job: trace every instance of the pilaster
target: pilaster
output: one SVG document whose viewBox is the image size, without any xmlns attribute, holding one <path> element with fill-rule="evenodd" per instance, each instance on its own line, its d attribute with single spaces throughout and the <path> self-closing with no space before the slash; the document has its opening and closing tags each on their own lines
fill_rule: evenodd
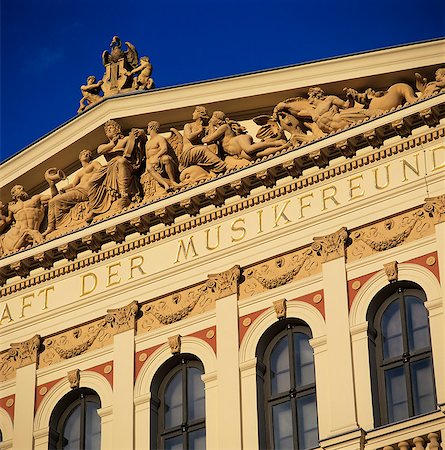
<svg viewBox="0 0 445 450">
<path fill-rule="evenodd" d="M 243 436 L 242 447 L 245 450 L 258 450 L 259 446 L 258 438 L 257 389 L 257 358 L 256 357 L 244 362 L 240 367 L 242 403 L 243 407 L 242 412 Z"/>
</svg>

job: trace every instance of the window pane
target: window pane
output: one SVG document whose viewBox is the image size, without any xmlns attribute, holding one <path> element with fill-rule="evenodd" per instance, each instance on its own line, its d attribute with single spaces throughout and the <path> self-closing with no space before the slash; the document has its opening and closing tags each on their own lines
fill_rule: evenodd
<svg viewBox="0 0 445 450">
<path fill-rule="evenodd" d="M 272 395 L 290 390 L 290 376 L 289 359 L 288 340 L 286 335 L 283 338 L 279 340 L 272 351 L 270 359 L 270 365 L 271 387 Z"/>
<path fill-rule="evenodd" d="M 385 371 L 385 377 L 386 393 L 388 412 L 388 421 L 391 423 L 409 417 L 406 384 L 403 366 Z"/>
<path fill-rule="evenodd" d="M 67 444 L 63 448 L 66 450 L 79 450 L 80 444 L 80 413 L 81 409 L 79 404 L 77 407 L 75 407 L 67 419 L 64 425 L 63 430 L 63 437 L 67 440 Z"/>
<path fill-rule="evenodd" d="M 414 414 L 420 414 L 434 410 L 436 407 L 435 403 L 434 386 L 432 367 L 430 358 L 412 363 L 411 369 L 413 388 L 413 392 Z"/>
<path fill-rule="evenodd" d="M 98 405 L 99 404 L 87 401 L 86 406 L 85 429 L 86 427 L 85 436 L 85 449 L 92 450 L 100 450 L 100 440 L 101 436 L 100 419 L 99 415 L 97 413 Z"/>
<path fill-rule="evenodd" d="M 191 432 L 189 435 L 189 444 L 188 446 L 190 450 L 205 450 L 206 446 L 205 445 L 205 429 L 201 429 Z"/>
<path fill-rule="evenodd" d="M 382 316 L 381 327 L 384 359 L 398 356 L 403 354 L 403 349 L 402 330 L 400 313 L 399 302 L 395 301 L 389 305 Z"/>
<path fill-rule="evenodd" d="M 405 297 L 407 313 L 407 323 L 409 347 L 410 351 L 426 348 L 430 345 L 429 327 L 428 320 L 427 311 L 423 303 L 419 298 L 411 296 Z"/>
<path fill-rule="evenodd" d="M 165 391 L 165 428 L 170 428 L 181 424 L 183 420 L 183 415 L 182 406 L 183 402 L 182 393 L 182 373 L 180 370 L 170 381 Z"/>
<path fill-rule="evenodd" d="M 187 384 L 188 394 L 187 402 L 188 412 L 188 420 L 191 421 L 205 417 L 205 407 L 204 384 L 201 379 L 202 371 L 194 367 L 190 367 L 186 370 L 188 370 Z"/>
<path fill-rule="evenodd" d="M 300 333 L 294 333 L 294 349 L 295 355 L 294 354 L 296 381 L 296 387 L 299 387 L 314 383 L 314 368 L 313 351 L 309 343 L 309 338 L 306 334 Z"/>
<path fill-rule="evenodd" d="M 272 407 L 273 424 L 274 446 L 275 450 L 293 450 L 292 418 L 290 402 L 287 402 L 276 405 Z"/>
<path fill-rule="evenodd" d="M 311 448 L 318 447 L 318 432 L 317 415 L 315 393 L 307 396 L 297 399 L 297 408 L 298 428 L 299 450 L 309 449 Z"/>
<path fill-rule="evenodd" d="M 182 435 L 174 437 L 165 440 L 165 450 L 182 450 L 183 448 L 183 439 Z"/>
</svg>

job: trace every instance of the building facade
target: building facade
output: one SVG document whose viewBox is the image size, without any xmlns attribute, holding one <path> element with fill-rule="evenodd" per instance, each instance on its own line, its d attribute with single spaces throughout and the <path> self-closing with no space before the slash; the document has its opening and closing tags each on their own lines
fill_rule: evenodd
<svg viewBox="0 0 445 450">
<path fill-rule="evenodd" d="M 129 90 L 91 99 L 78 116 L 0 166 L 2 188 L 0 282 L 0 411 L 1 449 L 282 449 L 340 449 L 355 450 L 440 449 L 445 430 L 445 122 L 445 42 L 440 40 L 198 84 L 151 91 L 138 88 L 138 77 Z M 123 68 L 126 61 L 109 59 L 105 77 Z"/>
</svg>

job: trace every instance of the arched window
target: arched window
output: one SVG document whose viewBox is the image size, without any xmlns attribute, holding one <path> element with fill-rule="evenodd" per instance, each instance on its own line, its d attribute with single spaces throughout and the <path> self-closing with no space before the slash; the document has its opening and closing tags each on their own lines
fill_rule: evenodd
<svg viewBox="0 0 445 450">
<path fill-rule="evenodd" d="M 259 425 L 260 443 L 262 448 L 280 450 L 289 449 L 304 450 L 314 448 L 319 446 L 313 350 L 309 343 L 311 336 L 310 329 L 305 325 L 296 321 L 280 321 L 266 332 L 260 341 L 257 351 L 259 374 L 258 385 Z"/>
<path fill-rule="evenodd" d="M 158 371 L 153 380 L 151 394 L 151 447 L 161 450 L 202 450 L 206 449 L 205 414 L 205 405 L 204 384 L 201 378 L 204 372 L 202 363 L 191 355 L 180 354 L 170 358 Z"/>
<path fill-rule="evenodd" d="M 51 414 L 50 423 L 50 439 L 49 450 L 100 450 L 101 432 L 100 418 L 97 412 L 101 405 L 99 397 L 94 390 L 84 388 L 74 390 L 63 397 L 58 403 Z"/>
<path fill-rule="evenodd" d="M 382 290 L 373 301 L 368 314 L 370 351 L 375 421 L 377 425 L 389 424 L 431 411 L 436 410 L 436 399 L 428 315 L 424 303 L 426 298 L 424 293 L 415 283 L 393 283 Z"/>
</svg>

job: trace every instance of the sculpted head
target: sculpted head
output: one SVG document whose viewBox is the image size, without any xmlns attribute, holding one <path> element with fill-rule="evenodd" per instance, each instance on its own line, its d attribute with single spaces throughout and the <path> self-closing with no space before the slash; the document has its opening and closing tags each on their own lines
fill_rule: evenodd
<svg viewBox="0 0 445 450">
<path fill-rule="evenodd" d="M 308 93 L 308 97 L 311 99 L 315 98 L 319 99 L 323 98 L 326 95 L 322 88 L 318 87 L 313 87 L 309 88 Z"/>
<path fill-rule="evenodd" d="M 152 130 L 157 132 L 158 130 L 159 132 L 160 124 L 158 121 L 150 121 L 147 126 L 147 128 L 148 132 L 152 131 Z"/>
<path fill-rule="evenodd" d="M 25 200 L 29 198 L 29 197 L 24 188 L 22 185 L 15 185 L 11 190 L 11 195 L 14 201 L 15 200 Z"/>
<path fill-rule="evenodd" d="M 83 149 L 79 154 L 79 159 L 80 161 L 84 160 L 85 161 L 90 162 L 92 158 L 92 152 L 88 149 Z"/>
<path fill-rule="evenodd" d="M 436 81 L 441 82 L 445 80 L 445 68 L 439 68 L 435 73 L 435 75 Z"/>
<path fill-rule="evenodd" d="M 122 134 L 122 130 L 120 126 L 116 121 L 112 120 L 109 120 L 105 123 L 104 128 L 106 136 L 110 139 L 114 138 L 114 137 Z"/>
<path fill-rule="evenodd" d="M 210 117 L 207 110 L 204 106 L 196 106 L 194 111 L 192 117 L 194 120 L 199 119 L 203 119 L 201 120 L 209 122 Z"/>
<path fill-rule="evenodd" d="M 87 79 L 87 84 L 90 85 L 95 83 L 96 81 L 96 77 L 94 76 L 89 76 Z"/>
<path fill-rule="evenodd" d="M 141 64 L 142 62 L 146 62 L 149 63 L 150 61 L 148 56 L 142 56 L 141 58 L 140 56 L 140 60 Z"/>
<path fill-rule="evenodd" d="M 226 116 L 224 112 L 222 111 L 214 111 L 212 115 L 211 120 L 214 124 L 218 124 L 218 125 L 226 122 Z"/>
</svg>

